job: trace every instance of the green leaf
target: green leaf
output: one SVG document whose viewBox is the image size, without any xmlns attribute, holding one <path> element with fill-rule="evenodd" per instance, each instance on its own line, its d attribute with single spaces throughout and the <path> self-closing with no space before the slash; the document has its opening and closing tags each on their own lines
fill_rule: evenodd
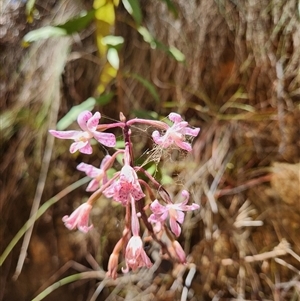
<svg viewBox="0 0 300 301">
<path fill-rule="evenodd" d="M 47 26 L 28 32 L 23 38 L 23 45 L 24 47 L 29 46 L 30 43 L 43 39 L 46 39 L 52 37 L 56 37 L 68 35 L 65 29 L 60 28 L 53 26 Z"/>
<path fill-rule="evenodd" d="M 145 42 L 149 43 L 151 47 L 151 48 L 155 49 L 157 47 L 157 43 L 156 41 L 148 30 L 148 29 L 142 26 L 139 26 L 137 29 L 137 30 L 142 36 Z"/>
<path fill-rule="evenodd" d="M 27 18 L 28 23 L 32 23 L 33 21 L 33 17 L 35 10 L 35 4 L 36 0 L 27 0 L 25 11 Z"/>
<path fill-rule="evenodd" d="M 142 26 L 139 26 L 137 29 L 138 32 L 142 35 L 145 42 L 149 43 L 151 48 L 154 49 L 160 49 L 167 53 L 167 54 L 175 59 L 179 62 L 184 62 L 185 60 L 185 55 L 179 50 L 176 47 L 172 46 L 168 47 L 154 38 L 148 30 L 148 29 Z"/>
<path fill-rule="evenodd" d="M 125 8 L 128 12 L 134 19 L 137 25 L 140 25 L 142 21 L 142 14 L 139 2 L 139 0 L 122 0 L 123 4 Z"/>
<path fill-rule="evenodd" d="M 91 111 L 94 107 L 96 102 L 95 98 L 91 98 L 93 97 L 89 98 L 82 103 L 76 106 L 72 107 L 68 113 L 57 123 L 57 129 L 60 130 L 64 130 L 76 120 L 78 116 L 82 111 L 87 110 Z"/>
<path fill-rule="evenodd" d="M 175 47 L 173 46 L 172 45 L 169 49 L 169 51 L 174 58 L 179 62 L 184 62 L 185 60 L 185 55 L 179 50 Z"/>
<path fill-rule="evenodd" d="M 137 80 L 148 90 L 155 100 L 155 101 L 159 102 L 160 99 L 158 94 L 154 85 L 144 78 L 139 75 L 135 73 L 131 73 L 126 75 Z"/>
<path fill-rule="evenodd" d="M 113 47 L 118 49 L 120 46 L 124 44 L 124 38 L 120 36 L 117 36 L 110 35 L 106 36 L 101 39 L 101 43 L 110 47 Z"/>
<path fill-rule="evenodd" d="M 146 169 L 148 173 L 152 176 L 155 175 L 156 171 L 157 173 L 157 168 L 156 163 L 155 165 L 152 161 L 150 165 L 147 169 Z"/>
<path fill-rule="evenodd" d="M 109 103 L 111 100 L 115 95 L 115 93 L 111 92 L 107 94 L 104 94 L 100 96 L 97 98 L 96 99 L 96 103 L 102 106 L 103 106 Z"/>
<path fill-rule="evenodd" d="M 66 30 L 67 34 L 72 34 L 76 32 L 78 32 L 84 29 L 94 20 L 95 14 L 95 10 L 91 10 L 87 12 L 86 11 L 82 12 L 79 16 L 77 16 L 74 18 L 67 21 L 66 23 L 62 24 L 56 25 L 56 27 L 61 28 Z"/>
<path fill-rule="evenodd" d="M 59 37 L 69 35 L 82 30 L 87 27 L 94 18 L 95 14 L 95 10 L 90 10 L 92 11 L 82 13 L 84 14 L 73 19 L 71 19 L 65 23 L 54 26 L 47 26 L 28 32 L 23 38 L 23 46 L 26 47 L 30 45 L 30 43 L 43 39 L 46 39 L 52 37 Z"/>
<path fill-rule="evenodd" d="M 125 148 L 125 144 L 124 140 L 117 140 L 116 143 L 115 148 L 120 149 L 124 149 Z M 122 155 L 121 158 L 122 160 Z"/>
<path fill-rule="evenodd" d="M 114 69 L 118 70 L 119 68 L 119 56 L 118 51 L 114 48 L 109 48 L 107 54 L 107 59 L 108 61 Z"/>
</svg>

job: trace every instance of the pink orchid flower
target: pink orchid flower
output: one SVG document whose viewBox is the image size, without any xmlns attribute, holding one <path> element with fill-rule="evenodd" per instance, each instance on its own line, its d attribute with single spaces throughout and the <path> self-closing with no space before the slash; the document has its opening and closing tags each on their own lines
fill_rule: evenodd
<svg viewBox="0 0 300 301">
<path fill-rule="evenodd" d="M 190 211 L 194 210 L 199 209 L 199 205 L 194 203 L 191 205 L 186 205 L 189 198 L 189 194 L 186 190 L 182 190 L 182 196 L 186 198 L 183 202 L 175 204 L 168 204 L 165 206 L 161 205 L 157 200 L 153 201 L 150 208 L 153 212 L 147 220 L 152 223 L 157 223 L 157 225 L 162 225 L 165 220 L 169 217 L 169 222 L 171 230 L 178 238 L 181 232 L 181 228 L 179 224 L 182 224 L 184 220 L 184 215 L 183 211 Z"/>
<path fill-rule="evenodd" d="M 126 267 L 123 271 L 124 273 L 128 272 L 130 268 L 134 271 L 138 268 L 142 267 L 146 267 L 151 268 L 152 264 L 143 247 L 143 243 L 141 237 L 138 235 L 133 235 L 130 239 L 126 247 L 125 255 Z"/>
<path fill-rule="evenodd" d="M 125 206 L 130 199 L 131 195 L 135 200 L 139 200 L 145 196 L 140 185 L 136 172 L 129 164 L 125 164 L 120 172 L 119 179 L 114 181 L 111 186 L 104 190 L 104 195 L 108 198 L 112 197 L 115 200 L 122 203 Z"/>
<path fill-rule="evenodd" d="M 101 183 L 104 184 L 107 182 L 106 170 L 103 169 L 106 164 L 112 158 L 110 155 L 106 155 L 108 156 L 105 156 L 101 163 L 100 168 L 97 168 L 92 165 L 84 163 L 80 163 L 77 167 L 78 170 L 85 172 L 87 176 L 93 178 L 89 184 L 86 190 L 87 191 L 94 191 L 98 189 Z"/>
<path fill-rule="evenodd" d="M 105 133 L 96 131 L 101 115 L 98 111 L 94 115 L 88 111 L 84 111 L 78 115 L 77 121 L 82 131 L 73 130 L 67 131 L 63 131 L 49 130 L 50 133 L 55 137 L 62 139 L 73 139 L 75 142 L 72 143 L 70 147 L 70 152 L 75 153 L 78 149 L 81 153 L 88 154 L 92 154 L 92 148 L 90 142 L 91 139 L 94 138 L 99 142 L 104 145 L 110 147 L 114 147 L 116 143 L 116 139 L 113 133 Z"/>
<path fill-rule="evenodd" d="M 67 228 L 70 230 L 72 230 L 76 228 L 82 232 L 86 233 L 91 229 L 93 228 L 93 225 L 88 226 L 89 216 L 92 207 L 89 203 L 84 203 L 78 207 L 70 216 L 65 215 L 62 219 L 62 220 Z"/>
<path fill-rule="evenodd" d="M 171 127 L 167 125 L 166 132 L 162 135 L 156 130 L 152 133 L 152 137 L 155 143 L 162 146 L 164 148 L 169 148 L 172 144 L 176 144 L 180 148 L 190 152 L 193 149 L 190 143 L 186 142 L 186 135 L 196 137 L 201 129 L 199 128 L 194 128 L 188 127 L 188 122 L 184 121 L 180 115 L 176 113 L 170 113 L 168 117 L 174 123 Z"/>
</svg>

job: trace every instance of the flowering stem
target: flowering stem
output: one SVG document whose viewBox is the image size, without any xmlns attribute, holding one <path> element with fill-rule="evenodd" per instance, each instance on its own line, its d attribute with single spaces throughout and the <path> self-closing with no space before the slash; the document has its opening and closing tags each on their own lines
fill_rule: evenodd
<svg viewBox="0 0 300 301">
<path fill-rule="evenodd" d="M 124 128 L 125 124 L 124 122 L 119 122 L 117 123 L 105 124 L 101 124 L 97 126 L 97 130 L 100 131 L 104 131 L 108 129 L 115 128 L 117 127 Z"/>
<path fill-rule="evenodd" d="M 146 124 L 160 129 L 162 130 L 166 130 L 168 129 L 168 125 L 165 123 L 160 121 L 144 119 L 135 118 L 128 121 L 127 120 L 127 125 L 130 126 L 136 123 Z"/>
<path fill-rule="evenodd" d="M 104 170 L 106 170 L 110 168 L 115 160 L 118 154 L 119 155 L 120 153 L 124 153 L 124 151 L 122 148 L 121 150 L 117 150 L 111 157 L 104 165 L 102 168 Z"/>
<path fill-rule="evenodd" d="M 155 195 L 154 195 L 153 191 L 146 181 L 145 181 L 141 179 L 139 179 L 139 183 L 143 185 L 147 190 L 150 196 L 150 199 L 153 200 L 155 199 Z"/>
<path fill-rule="evenodd" d="M 140 227 L 139 226 L 139 222 L 136 211 L 135 203 L 135 199 L 131 196 L 131 223 L 132 233 L 134 236 L 138 236 L 139 234 Z"/>
<path fill-rule="evenodd" d="M 125 222 L 125 227 L 123 233 L 124 231 L 123 235 L 124 237 L 124 233 L 129 231 L 130 227 L 131 214 L 130 207 L 130 203 L 128 202 L 126 206 Z"/>
<path fill-rule="evenodd" d="M 128 125 L 126 121 L 124 128 L 123 127 L 123 132 L 125 144 L 125 164 L 127 164 L 131 166 L 133 166 L 134 159 L 132 147 L 131 141 L 130 137 L 131 133 L 130 127 Z"/>
</svg>

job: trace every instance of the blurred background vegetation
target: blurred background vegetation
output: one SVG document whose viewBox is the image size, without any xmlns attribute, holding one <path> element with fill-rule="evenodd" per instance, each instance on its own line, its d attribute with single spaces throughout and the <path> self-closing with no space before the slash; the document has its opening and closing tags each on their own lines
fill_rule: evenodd
<svg viewBox="0 0 300 301">
<path fill-rule="evenodd" d="M 182 114 L 191 125 L 201 127 L 200 135 L 193 142 L 194 148 L 192 156 L 174 153 L 161 157 L 157 168 L 166 181 L 166 188 L 173 194 L 184 187 L 191 192 L 192 201 L 201 205 L 201 210 L 186 219 L 180 241 L 189 257 L 189 263 L 185 267 L 164 259 L 153 272 L 139 271 L 135 277 L 122 276 L 116 280 L 103 280 L 109 255 L 122 231 L 123 209 L 102 198 L 91 216 L 96 229 L 87 235 L 66 230 L 61 220 L 88 197 L 84 185 L 68 194 L 48 209 L 36 222 L 32 231 L 17 242 L 1 266 L 0 300 L 30 300 L 55 282 L 81 272 L 91 273 L 50 293 L 44 300 L 207 300 L 299 300 L 300 292 L 300 8 L 298 0 L 254 0 L 244 1 L 222 0 L 122 0 L 78 0 L 14 1 L 4 0 L 1 5 L 0 26 L 0 45 L 1 67 L 0 73 L 1 125 L 0 250 L 2 255 L 8 245 L 32 214 L 49 199 L 82 177 L 75 167 L 81 162 L 99 165 L 106 149 L 95 149 L 93 156 L 70 155 L 68 141 L 56 141 L 48 135 L 48 129 L 55 128 L 58 120 L 60 129 L 74 128 L 74 116 L 82 109 L 97 110 L 104 114 L 107 123 L 117 119 L 121 110 L 127 117 L 163 118 L 173 111 Z M 151 146 L 147 129 L 135 132 L 138 157 Z M 149 250 L 152 260 L 158 262 L 157 248 L 153 245 Z"/>
</svg>

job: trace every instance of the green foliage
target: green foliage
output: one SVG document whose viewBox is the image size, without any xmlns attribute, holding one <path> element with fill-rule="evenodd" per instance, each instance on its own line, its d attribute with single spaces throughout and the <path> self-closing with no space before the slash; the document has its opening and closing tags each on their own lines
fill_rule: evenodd
<svg viewBox="0 0 300 301">
<path fill-rule="evenodd" d="M 35 9 L 35 1 L 37 0 L 27 0 L 25 11 L 27 17 L 27 21 L 28 23 L 32 23 L 33 21 L 33 17 Z"/>
<path fill-rule="evenodd" d="M 22 43 L 23 47 L 28 47 L 33 42 L 54 37 L 61 37 L 71 35 L 84 29 L 93 21 L 96 21 L 96 38 L 100 59 L 106 59 L 99 80 L 98 93 L 103 94 L 110 82 L 116 78 L 120 65 L 119 51 L 124 43 L 124 37 L 111 35 L 112 30 L 115 25 L 115 7 L 119 5 L 119 0 L 94 0 L 93 9 L 87 12 L 86 11 L 62 24 L 47 26 L 28 32 L 24 37 Z M 154 38 L 146 27 L 142 26 L 142 13 L 139 0 L 122 0 L 124 7 L 133 18 L 137 26 L 136 30 L 140 33 L 145 41 L 154 49 L 160 49 L 179 62 L 184 62 L 185 58 L 184 54 L 174 46 L 168 47 Z M 141 76 L 136 74 L 129 75 L 139 81 L 150 93 L 157 103 L 159 101 L 159 96 L 153 84 Z M 34 11 L 35 0 L 31 0 L 27 2 L 26 11 L 28 18 L 31 19 Z M 100 97 L 97 102 L 103 105 L 109 102 L 113 95 L 107 94 Z M 176 14 L 178 14 L 171 0 L 164 0 L 169 10 Z M 72 118 L 69 120 L 67 115 L 63 122 L 69 123 Z"/>
<path fill-rule="evenodd" d="M 97 98 L 96 99 L 96 103 L 99 105 L 103 106 L 109 103 L 111 100 L 115 95 L 115 93 L 111 92 L 110 93 L 104 94 L 100 96 Z"/>
<path fill-rule="evenodd" d="M 117 49 L 118 51 L 124 43 L 124 38 L 120 36 L 106 35 L 108 36 L 103 37 L 101 41 L 101 42 L 103 45 L 107 45 L 108 47 L 112 47 Z"/>
<path fill-rule="evenodd" d="M 140 25 L 142 21 L 142 14 L 139 2 L 139 0 L 123 0 L 122 2 L 125 8 L 128 12 L 130 14 L 131 14 L 137 25 Z"/>
<path fill-rule="evenodd" d="M 73 106 L 70 110 L 57 124 L 57 130 L 64 130 L 69 126 L 76 120 L 78 116 L 82 111 L 87 110 L 91 111 L 94 107 L 96 103 L 96 99 L 91 97 L 92 98 L 89 98 L 80 104 L 76 106 Z"/>
<path fill-rule="evenodd" d="M 82 30 L 88 26 L 94 18 L 95 12 L 96 11 L 92 10 L 88 12 L 83 12 L 78 16 L 65 22 L 65 23 L 53 26 L 47 26 L 28 32 L 23 38 L 23 46 L 26 47 L 30 45 L 30 43 L 43 39 L 47 39 L 53 37 L 58 37 L 70 35 L 74 33 Z"/>
<path fill-rule="evenodd" d="M 53 37 L 57 37 L 66 36 L 67 34 L 66 30 L 65 29 L 54 26 L 47 26 L 29 32 L 23 37 L 23 41 L 22 43 L 23 47 L 27 47 L 31 44 L 30 43 L 38 41 L 42 39 L 47 39 Z"/>
<path fill-rule="evenodd" d="M 107 60 L 114 69 L 117 70 L 119 69 L 120 61 L 118 51 L 114 48 L 109 48 L 107 52 Z"/>
<path fill-rule="evenodd" d="M 168 49 L 168 53 L 172 56 L 175 57 L 173 58 L 179 62 L 184 62 L 185 60 L 185 55 L 175 47 L 173 46 L 172 46 Z"/>
<path fill-rule="evenodd" d="M 85 110 L 92 111 L 94 108 L 96 104 L 103 106 L 109 103 L 115 94 L 113 92 L 109 92 L 111 93 L 104 94 L 96 98 L 91 97 L 86 100 L 80 104 L 72 107 L 68 113 L 57 123 L 57 129 L 60 130 L 64 130 L 72 124 L 77 118 L 80 113 Z"/>
<path fill-rule="evenodd" d="M 171 46 L 169 47 L 155 39 L 148 30 L 148 29 L 142 26 L 141 26 L 137 28 L 137 30 L 142 36 L 145 42 L 147 42 L 150 46 L 150 47 L 154 49 L 158 49 L 162 50 L 170 56 L 174 58 L 176 61 L 180 62 L 184 62 L 185 60 L 185 56 L 180 50 L 173 46 Z"/>
<path fill-rule="evenodd" d="M 78 16 L 70 20 L 63 24 L 57 25 L 58 29 L 59 28 L 65 29 L 68 35 L 72 34 L 76 32 L 79 32 L 84 29 L 94 20 L 95 14 L 95 10 L 91 9 L 93 10 L 83 12 Z"/>
</svg>

